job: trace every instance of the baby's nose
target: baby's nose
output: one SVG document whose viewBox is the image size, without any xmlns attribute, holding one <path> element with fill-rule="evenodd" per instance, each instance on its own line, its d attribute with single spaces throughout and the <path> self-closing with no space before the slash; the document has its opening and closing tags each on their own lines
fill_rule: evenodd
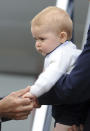
<svg viewBox="0 0 90 131">
<path fill-rule="evenodd" d="M 37 41 L 36 44 L 37 47 L 40 47 L 41 45 L 39 41 Z"/>
</svg>

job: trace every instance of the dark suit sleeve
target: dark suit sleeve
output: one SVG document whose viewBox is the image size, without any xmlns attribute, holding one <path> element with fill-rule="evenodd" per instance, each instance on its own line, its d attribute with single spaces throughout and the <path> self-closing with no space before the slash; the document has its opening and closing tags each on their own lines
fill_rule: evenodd
<svg viewBox="0 0 90 131">
<path fill-rule="evenodd" d="M 6 118 L 1 118 L 2 122 L 5 122 L 10 120 L 12 119 Z"/>
<path fill-rule="evenodd" d="M 70 74 L 68 75 L 63 75 L 53 88 L 51 90 L 40 97 L 38 99 L 39 103 L 42 104 L 70 104 L 74 103 L 73 104 L 82 102 L 86 101 L 90 99 L 90 25 L 89 28 L 87 37 L 87 41 L 81 54 L 76 62 L 76 64 L 74 68 Z"/>
</svg>

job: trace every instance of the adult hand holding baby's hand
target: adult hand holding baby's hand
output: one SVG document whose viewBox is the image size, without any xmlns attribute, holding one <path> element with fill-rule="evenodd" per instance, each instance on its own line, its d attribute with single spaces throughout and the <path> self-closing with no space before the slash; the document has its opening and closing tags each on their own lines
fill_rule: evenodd
<svg viewBox="0 0 90 131">
<path fill-rule="evenodd" d="M 20 120 L 26 119 L 32 110 L 33 109 L 33 105 L 29 98 L 23 98 L 22 96 L 28 92 L 29 92 L 29 88 L 26 88 L 15 92 L 13 92 L 1 100 L 0 101 L 0 117 L 6 117 L 11 119 Z"/>
<path fill-rule="evenodd" d="M 40 108 L 42 106 L 39 105 L 37 97 L 31 94 L 30 91 L 23 95 L 24 98 L 29 98 L 30 100 L 33 104 L 33 108 Z M 26 87 L 30 89 L 31 87 L 32 86 L 28 86 Z"/>
<path fill-rule="evenodd" d="M 36 96 L 33 95 L 29 92 L 31 91 L 28 92 L 21 97 L 25 98 L 29 98 L 32 104 L 33 104 L 33 108 L 40 108 L 40 106 L 38 102 L 38 98 L 37 100 Z M 28 86 L 26 87 L 30 89 L 31 87 L 32 86 Z"/>
<path fill-rule="evenodd" d="M 31 102 L 32 100 L 33 102 L 36 97 L 29 92 L 31 91 L 28 92 L 22 96 L 24 97 L 22 98 L 30 98 Z M 28 86 L 26 87 L 30 89 L 31 87 L 32 86 Z"/>
</svg>

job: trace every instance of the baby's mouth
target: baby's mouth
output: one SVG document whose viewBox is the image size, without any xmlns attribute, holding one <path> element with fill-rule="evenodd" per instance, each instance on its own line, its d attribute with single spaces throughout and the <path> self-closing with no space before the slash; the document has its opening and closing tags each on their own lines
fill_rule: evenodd
<svg viewBox="0 0 90 131">
<path fill-rule="evenodd" d="M 42 51 L 39 47 L 38 50 L 39 52 L 43 52 Z"/>
</svg>

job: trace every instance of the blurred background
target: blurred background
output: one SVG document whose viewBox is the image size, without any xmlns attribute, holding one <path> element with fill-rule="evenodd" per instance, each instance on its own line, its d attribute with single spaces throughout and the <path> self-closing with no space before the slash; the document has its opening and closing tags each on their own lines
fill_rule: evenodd
<svg viewBox="0 0 90 131">
<path fill-rule="evenodd" d="M 87 0 L 0 0 L 0 97 L 8 95 L 10 92 L 24 88 L 28 85 L 32 85 L 40 72 L 42 71 L 43 63 L 43 57 L 35 51 L 35 44 L 31 34 L 30 29 L 29 23 L 32 18 L 45 7 L 54 5 L 64 9 L 69 13 L 73 21 L 73 36 L 72 41 L 76 44 L 78 48 L 82 48 L 85 43 L 86 39 L 86 34 L 88 27 L 89 22 L 90 24 L 90 2 Z M 21 121 L 9 121 L 2 124 L 2 131 L 20 131 L 18 130 L 27 131 L 36 131 L 34 127 L 35 126 L 35 116 L 40 112 L 33 111 L 32 113 L 27 120 Z M 40 131 L 51 131 L 51 130 L 53 126 L 53 121 L 50 115 L 49 120 L 49 121 L 50 122 L 46 123 L 47 115 L 49 111 L 49 107 L 44 107 L 45 113 L 44 120 L 41 130 L 37 130 Z M 39 125 L 38 128 L 40 129 Z"/>
</svg>

